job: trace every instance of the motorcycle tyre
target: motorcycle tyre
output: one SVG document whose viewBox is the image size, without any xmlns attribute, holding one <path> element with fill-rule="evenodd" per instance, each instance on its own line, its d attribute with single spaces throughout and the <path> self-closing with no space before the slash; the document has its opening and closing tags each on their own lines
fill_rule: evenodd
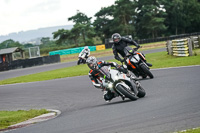
<svg viewBox="0 0 200 133">
<path fill-rule="evenodd" d="M 138 92 L 137 96 L 140 98 L 144 97 L 146 94 L 145 90 L 140 86 L 138 88 Z"/>
<path fill-rule="evenodd" d="M 141 67 L 145 74 L 147 74 L 151 79 L 154 78 L 153 74 L 150 72 L 146 65 L 142 64 Z"/>
<path fill-rule="evenodd" d="M 147 76 L 148 75 L 143 75 L 142 77 L 144 80 Z"/>
<path fill-rule="evenodd" d="M 81 62 L 80 58 L 77 63 L 77 65 L 80 65 Z"/>
<path fill-rule="evenodd" d="M 128 90 L 124 87 L 122 85 L 118 85 L 116 88 L 118 91 L 124 95 L 126 96 L 124 97 L 126 97 L 133 101 L 137 100 L 138 98 L 136 95 L 131 93 L 130 90 Z"/>
</svg>

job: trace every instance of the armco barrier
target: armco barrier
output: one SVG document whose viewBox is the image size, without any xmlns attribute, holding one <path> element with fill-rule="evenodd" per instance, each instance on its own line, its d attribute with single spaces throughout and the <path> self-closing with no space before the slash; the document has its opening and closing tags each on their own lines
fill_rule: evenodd
<svg viewBox="0 0 200 133">
<path fill-rule="evenodd" d="M 97 47 L 96 45 L 96 50 L 105 50 L 105 45 L 98 45 Z"/>
<path fill-rule="evenodd" d="M 183 39 L 168 41 L 167 44 L 167 50 L 170 55 L 179 56 L 192 56 L 192 48 L 191 39 L 189 38 L 185 38 L 187 39 Z"/>
<path fill-rule="evenodd" d="M 77 47 L 79 48 L 74 48 L 61 50 L 53 51 L 49 52 L 49 55 L 56 55 L 57 54 L 62 55 L 66 55 L 70 54 L 79 53 L 85 48 L 83 47 Z M 96 51 L 96 46 L 88 46 L 88 47 L 90 50 L 91 51 Z"/>
<path fill-rule="evenodd" d="M 60 62 L 60 55 L 56 54 L 58 55 L 54 55 L 48 56 L 40 57 L 28 59 L 22 59 L 11 61 L 12 62 L 2 64 L 1 62 L 0 66 L 0 71 L 10 70 L 12 69 L 23 68 L 35 66 L 46 64 L 56 63 Z"/>
</svg>

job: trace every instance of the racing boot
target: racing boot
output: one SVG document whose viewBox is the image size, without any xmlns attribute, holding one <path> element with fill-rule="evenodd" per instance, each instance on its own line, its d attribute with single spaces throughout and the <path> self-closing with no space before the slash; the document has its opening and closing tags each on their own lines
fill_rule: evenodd
<svg viewBox="0 0 200 133">
<path fill-rule="evenodd" d="M 150 67 L 152 67 L 152 64 L 147 62 L 145 63 Z"/>
<path fill-rule="evenodd" d="M 113 93 L 109 90 L 104 90 L 103 93 L 103 98 L 104 98 L 106 102 L 110 102 L 115 96 L 114 93 Z"/>
</svg>

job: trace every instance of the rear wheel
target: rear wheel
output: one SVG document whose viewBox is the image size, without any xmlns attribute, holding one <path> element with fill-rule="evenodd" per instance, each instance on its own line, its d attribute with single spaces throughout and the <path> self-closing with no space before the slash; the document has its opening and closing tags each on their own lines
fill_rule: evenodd
<svg viewBox="0 0 200 133">
<path fill-rule="evenodd" d="M 132 100 L 137 100 L 138 98 L 133 91 L 132 91 L 121 85 L 118 85 L 116 88 L 118 92 L 119 90 L 119 93 Z"/>
<path fill-rule="evenodd" d="M 153 74 L 149 71 L 148 67 L 144 64 L 142 64 L 141 67 L 144 73 L 148 75 L 150 78 L 154 78 Z"/>
</svg>

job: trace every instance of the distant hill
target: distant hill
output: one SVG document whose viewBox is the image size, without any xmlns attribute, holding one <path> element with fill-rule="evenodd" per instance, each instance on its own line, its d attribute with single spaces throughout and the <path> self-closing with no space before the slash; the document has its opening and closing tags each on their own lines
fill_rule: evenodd
<svg viewBox="0 0 200 133">
<path fill-rule="evenodd" d="M 35 30 L 23 31 L 16 33 L 11 33 L 7 35 L 0 36 L 0 43 L 6 40 L 11 39 L 15 41 L 19 41 L 21 43 L 29 42 L 33 40 L 38 40 L 36 39 L 44 37 L 48 37 L 52 38 L 53 37 L 52 33 L 56 31 L 58 31 L 58 29 L 66 29 L 70 30 L 73 26 L 74 25 L 65 25 L 61 26 L 56 26 L 52 27 L 40 28 Z"/>
</svg>

